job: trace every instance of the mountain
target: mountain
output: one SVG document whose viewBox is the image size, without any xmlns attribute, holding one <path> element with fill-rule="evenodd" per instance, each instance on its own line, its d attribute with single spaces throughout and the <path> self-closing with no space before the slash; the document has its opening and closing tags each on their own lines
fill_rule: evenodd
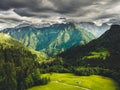
<svg viewBox="0 0 120 90">
<path fill-rule="evenodd" d="M 107 31 L 100 37 L 99 38 L 92 41 L 87 44 L 86 45 L 73 47 L 60 54 L 59 56 L 63 57 L 63 58 L 72 64 L 73 63 L 82 64 L 82 62 L 86 62 L 82 65 L 85 66 L 89 64 L 89 66 L 98 66 L 111 69 L 118 70 L 120 69 L 120 26 L 118 25 L 112 25 L 110 29 L 110 30 Z"/>
<path fill-rule="evenodd" d="M 38 52 L 35 51 L 26 47 L 22 44 L 16 40 L 12 38 L 8 35 L 4 34 L 0 34 L 0 90 L 26 90 L 26 88 L 27 88 L 34 85 L 36 74 L 35 74 L 37 69 L 36 64 L 37 66 L 38 60 L 45 60 L 48 58 L 44 56 L 45 54 Z"/>
<path fill-rule="evenodd" d="M 112 25 L 110 29 L 105 32 L 102 36 L 92 41 L 85 45 L 81 46 L 77 46 L 73 47 L 58 55 L 60 57 L 62 57 L 65 64 L 63 66 L 71 70 L 72 70 L 72 72 L 78 75 L 94 75 L 92 74 L 106 76 L 112 78 L 116 81 L 118 82 L 118 83 L 120 87 L 120 25 Z M 118 88 L 117 90 L 119 90 Z"/>
<path fill-rule="evenodd" d="M 24 49 L 25 51 L 30 53 L 36 56 L 35 60 L 37 61 L 46 60 L 48 56 L 44 53 L 42 52 L 38 52 L 30 48 L 26 48 L 23 44 L 9 36 L 9 35 L 1 33 L 0 34 L 0 42 L 1 48 L 5 49 L 6 48 L 11 48 L 12 50 L 12 48 L 17 50 L 17 49 L 21 48 L 19 49 Z M 23 52 L 22 54 L 24 54 Z"/>
<path fill-rule="evenodd" d="M 104 22 L 101 26 L 97 26 L 95 23 L 89 22 L 81 22 L 77 24 L 79 25 L 78 26 L 92 33 L 93 34 L 95 35 L 93 36 L 99 37 L 106 31 L 111 27 L 107 24 L 105 23 Z"/>
<path fill-rule="evenodd" d="M 55 55 L 62 52 L 63 51 L 75 45 L 81 45 L 86 44 L 90 41 L 96 38 L 95 37 L 95 36 L 89 32 L 83 29 L 79 28 L 75 25 L 72 23 L 69 23 L 65 24 L 55 24 L 50 26 L 44 27 L 36 27 L 33 25 L 24 25 L 13 28 L 6 29 L 2 31 L 1 32 L 9 34 L 9 35 L 18 40 L 22 42 L 25 46 L 30 47 L 38 51 L 42 51 L 48 54 L 49 55 Z"/>
</svg>

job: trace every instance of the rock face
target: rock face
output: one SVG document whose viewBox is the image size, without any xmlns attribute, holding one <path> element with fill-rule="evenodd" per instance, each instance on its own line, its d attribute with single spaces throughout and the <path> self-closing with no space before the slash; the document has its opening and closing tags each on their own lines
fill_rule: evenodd
<svg viewBox="0 0 120 90">
<path fill-rule="evenodd" d="M 63 51 L 75 45 L 81 45 L 86 44 L 90 41 L 96 38 L 95 37 L 95 36 L 89 32 L 85 30 L 78 27 L 72 23 L 69 23 L 65 24 L 56 24 L 46 27 L 38 28 L 40 27 L 34 27 L 33 25 L 29 25 L 22 27 L 18 27 L 6 29 L 0 32 L 6 33 L 13 37 L 13 38 L 17 39 L 22 42 L 22 43 L 28 47 L 30 47 L 38 51 L 42 51 L 48 54 L 49 55 L 55 55 L 62 52 Z"/>
</svg>

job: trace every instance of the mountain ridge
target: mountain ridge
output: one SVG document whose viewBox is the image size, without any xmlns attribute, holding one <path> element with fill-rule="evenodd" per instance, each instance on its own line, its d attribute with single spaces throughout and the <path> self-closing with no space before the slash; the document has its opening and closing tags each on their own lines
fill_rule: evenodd
<svg viewBox="0 0 120 90">
<path fill-rule="evenodd" d="M 87 44 L 86 45 L 73 47 L 60 54 L 59 56 L 61 56 L 66 60 L 67 60 L 72 63 L 72 61 L 78 60 L 79 63 L 83 61 L 80 60 L 85 60 L 86 64 L 83 64 L 86 66 L 88 64 L 92 66 L 97 65 L 101 67 L 104 67 L 112 69 L 117 70 L 120 68 L 119 65 L 120 67 L 120 60 L 119 62 L 120 56 L 120 46 L 119 48 L 120 44 L 120 25 L 112 25 L 110 29 L 111 30 L 106 31 L 102 36 L 97 39 L 93 40 Z M 105 57 L 105 59 L 104 59 L 100 57 Z M 102 55 L 104 56 L 101 56 Z M 77 64 L 77 61 L 76 62 Z"/>
<path fill-rule="evenodd" d="M 15 28 L 7 29 L 0 32 L 6 33 L 10 35 L 14 38 L 16 38 L 16 39 L 21 41 L 22 43 L 28 47 L 32 47 L 34 49 L 38 51 L 42 51 L 48 54 L 49 55 L 55 55 L 71 47 L 72 46 L 81 44 L 85 44 L 92 40 L 93 39 L 95 39 L 94 35 L 93 35 L 89 32 L 83 29 L 78 28 L 75 24 L 71 23 L 66 23 L 68 24 L 56 24 L 49 26 L 51 27 L 37 28 L 29 26 L 24 27 L 20 28 Z"/>
</svg>

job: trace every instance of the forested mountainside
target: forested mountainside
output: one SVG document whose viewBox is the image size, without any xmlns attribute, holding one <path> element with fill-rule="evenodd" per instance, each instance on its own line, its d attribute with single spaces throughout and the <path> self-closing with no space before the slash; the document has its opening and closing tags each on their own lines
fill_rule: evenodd
<svg viewBox="0 0 120 90">
<path fill-rule="evenodd" d="M 8 34 L 14 38 L 15 38 L 23 43 L 25 46 L 30 47 L 38 51 L 42 51 L 49 55 L 55 55 L 62 52 L 75 45 L 82 45 L 86 44 L 90 41 L 96 38 L 95 37 L 92 33 L 91 33 L 83 29 L 77 27 L 75 24 L 71 23 L 66 23 L 68 24 L 56 24 L 46 27 L 41 27 L 43 28 L 36 27 L 32 25 L 22 26 L 24 27 L 18 27 L 6 29 L 0 32 L 2 32 Z"/>
<path fill-rule="evenodd" d="M 29 49 L 22 44 L 16 40 L 12 38 L 8 35 L 4 34 L 0 34 L 0 90 L 26 90 L 26 88 L 30 87 L 37 84 L 36 82 L 42 82 L 38 84 L 43 84 L 41 83 L 45 80 L 43 80 L 38 77 L 40 75 L 36 66 L 38 62 L 42 61 L 43 60 L 45 61 L 47 58 L 45 54 L 38 52 L 35 51 L 31 49 Z"/>
<path fill-rule="evenodd" d="M 93 58 L 95 60 L 93 61 L 99 62 L 95 59 L 103 59 L 100 61 L 105 63 L 106 61 L 106 64 L 105 64 L 108 68 L 109 65 L 109 67 L 118 69 L 118 66 L 120 69 L 119 65 L 120 67 L 120 60 L 119 62 L 120 56 L 120 26 L 118 25 L 114 25 L 112 26 L 111 26 L 110 30 L 106 31 L 102 36 L 97 39 L 94 40 L 87 44 L 86 45 L 73 47 L 60 54 L 60 56 L 61 56 L 69 61 L 70 60 L 72 64 L 72 61 L 74 61 L 78 59 L 83 60 L 87 60 L 88 62 L 92 62 Z M 95 64 L 97 63 L 92 63 Z M 100 67 L 100 62 L 99 65 Z M 102 66 L 105 67 L 104 65 Z"/>
<path fill-rule="evenodd" d="M 97 39 L 94 40 L 85 45 L 81 46 L 77 46 L 73 47 L 58 55 L 60 57 L 62 57 L 65 64 L 64 66 L 71 67 L 75 68 L 76 69 L 72 71 L 80 75 L 88 75 L 95 74 L 104 75 L 113 78 L 120 83 L 120 25 L 112 25 L 110 29 L 111 30 L 106 31 L 102 36 Z"/>
</svg>

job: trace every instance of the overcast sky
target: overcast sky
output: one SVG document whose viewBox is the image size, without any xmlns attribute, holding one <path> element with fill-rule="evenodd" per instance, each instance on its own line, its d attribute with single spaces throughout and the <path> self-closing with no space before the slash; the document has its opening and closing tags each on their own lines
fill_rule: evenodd
<svg viewBox="0 0 120 90">
<path fill-rule="evenodd" d="M 63 18 L 66 18 L 66 21 L 77 22 L 94 22 L 98 24 L 104 23 L 105 22 L 109 22 L 113 23 L 118 22 L 120 21 L 120 0 L 0 0 L 0 29 L 18 25 L 18 24 L 26 22 L 31 23 L 40 23 L 38 24 L 45 23 L 54 23 L 59 22 L 60 24 L 63 20 Z"/>
</svg>

